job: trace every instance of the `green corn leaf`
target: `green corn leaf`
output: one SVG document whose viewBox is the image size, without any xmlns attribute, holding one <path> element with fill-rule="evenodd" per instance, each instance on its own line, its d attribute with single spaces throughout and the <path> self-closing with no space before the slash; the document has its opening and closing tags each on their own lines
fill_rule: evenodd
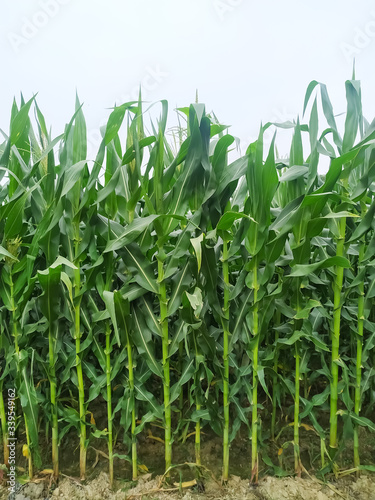
<svg viewBox="0 0 375 500">
<path fill-rule="evenodd" d="M 318 262 L 313 264 L 309 264 L 303 265 L 298 264 L 293 267 L 293 271 L 287 276 L 291 277 L 306 276 L 320 269 L 324 269 L 332 267 L 337 266 L 345 268 L 350 268 L 350 262 L 344 257 L 331 257 Z"/>
</svg>

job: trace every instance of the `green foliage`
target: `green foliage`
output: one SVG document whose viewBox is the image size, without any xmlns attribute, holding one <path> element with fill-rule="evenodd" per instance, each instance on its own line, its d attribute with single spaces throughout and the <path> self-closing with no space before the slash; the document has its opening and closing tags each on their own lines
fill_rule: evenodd
<svg viewBox="0 0 375 500">
<path fill-rule="evenodd" d="M 223 481 L 229 478 L 230 446 L 242 426 L 252 438 L 251 479 L 257 482 L 260 459 L 279 476 L 287 473 L 268 456 L 265 441 L 271 436 L 283 450 L 290 442 L 281 443 L 281 408 L 292 419 L 295 473 L 302 473 L 299 436 L 301 425 L 312 427 L 321 445 L 322 471 L 336 470 L 349 436 L 354 438 L 354 464 L 357 471 L 372 466 L 360 464 L 358 428 L 374 431 L 374 345 L 375 167 L 374 126 L 363 117 L 359 81 L 346 81 L 347 112 L 343 131 L 339 127 L 325 86 L 313 81 L 305 94 L 304 113 L 309 109 L 309 118 L 276 126 L 293 129 L 289 159 L 278 159 L 274 136 L 269 146 L 264 143 L 266 124 L 244 155 L 230 161 L 235 140 L 199 102 L 178 111 L 187 120 L 175 154 L 167 139 L 168 104 L 162 100 L 160 120 L 146 124 L 141 99 L 113 108 L 94 162 L 87 159 L 87 132 L 82 106 L 77 97 L 74 115 L 61 136 L 52 139 L 35 99 L 13 106 L 9 135 L 0 146 L 0 277 L 1 353 L 0 400 L 4 454 L 7 461 L 4 399 L 7 388 L 17 388 L 18 413 L 25 425 L 30 475 L 41 465 L 39 442 L 42 429 L 52 430 L 53 467 L 58 477 L 58 446 L 68 433 L 76 432 L 80 442 L 80 475 L 86 477 L 86 447 L 96 439 L 107 439 L 111 482 L 113 478 L 113 459 L 120 457 L 132 462 L 132 479 L 138 478 L 137 438 L 153 422 L 164 427 L 166 471 L 173 465 L 172 443 L 195 435 L 196 464 L 205 464 L 201 452 L 202 428 L 223 436 Z M 107 402 L 107 423 L 101 427 L 94 419 L 99 397 Z M 128 455 L 114 453 L 119 435 L 128 447 Z M 318 167 L 321 158 L 329 158 L 329 172 L 320 175 Z"/>
</svg>

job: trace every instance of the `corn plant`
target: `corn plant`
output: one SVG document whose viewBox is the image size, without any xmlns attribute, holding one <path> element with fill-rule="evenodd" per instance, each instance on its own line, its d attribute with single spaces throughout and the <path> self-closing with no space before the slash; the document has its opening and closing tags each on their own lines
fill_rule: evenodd
<svg viewBox="0 0 375 500">
<path fill-rule="evenodd" d="M 194 439 L 196 478 L 200 482 L 205 461 L 202 444 L 214 431 L 222 441 L 222 482 L 228 481 L 232 465 L 230 450 L 245 430 L 252 448 L 247 474 L 255 484 L 263 467 L 278 474 L 304 474 L 302 428 L 313 433 L 320 456 L 319 474 L 339 473 L 342 454 L 353 437 L 353 472 L 374 468 L 361 457 L 361 432 L 373 432 L 374 384 L 374 230 L 375 130 L 363 116 L 360 84 L 354 77 L 346 82 L 347 109 L 344 126 L 340 128 L 325 86 L 313 80 L 306 91 L 302 117 L 276 126 L 292 131 L 289 157 L 278 158 L 275 135 L 267 146 L 264 133 L 272 124 L 262 125 L 257 139 L 241 154 L 236 138 L 198 100 L 189 107 L 178 109 L 178 140 L 168 140 L 168 102 L 162 101 L 145 112 L 142 98 L 114 107 L 102 132 L 102 140 L 95 158 L 87 158 L 86 125 L 82 105 L 76 97 L 74 114 L 61 135 L 52 138 L 35 98 L 13 103 L 9 130 L 0 146 L 0 297 L 1 337 L 0 413 L 4 463 L 8 463 L 7 389 L 17 388 L 17 433 L 23 442 L 30 478 L 41 465 L 40 442 L 52 434 L 50 456 L 43 457 L 43 465 L 52 464 L 54 481 L 58 481 L 60 472 L 59 451 L 69 433 L 79 444 L 80 479 L 87 476 L 87 449 L 97 440 L 106 440 L 110 485 L 115 485 L 118 460 L 129 461 L 129 474 L 134 481 L 146 464 L 140 462 L 138 436 L 162 426 L 164 441 L 166 478 L 174 474 L 173 448 Z M 95 418 L 102 397 L 107 408 L 103 425 Z M 329 160 L 328 172 L 321 174 L 318 167 L 323 156 Z M 128 452 L 118 453 L 118 441 L 122 438 Z M 285 455 L 289 444 L 293 449 L 292 466 Z M 280 453 L 272 458 L 268 438 Z M 291 421 L 290 439 L 282 415 Z M 162 109 L 156 120 L 154 110 Z"/>
</svg>

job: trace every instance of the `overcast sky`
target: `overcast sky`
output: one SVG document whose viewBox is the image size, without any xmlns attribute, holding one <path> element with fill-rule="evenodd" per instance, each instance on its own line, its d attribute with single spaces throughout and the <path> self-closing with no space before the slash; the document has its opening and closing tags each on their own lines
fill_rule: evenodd
<svg viewBox="0 0 375 500">
<path fill-rule="evenodd" d="M 345 110 L 345 80 L 352 76 L 352 60 L 355 55 L 357 78 L 362 80 L 365 117 L 372 119 L 375 114 L 375 6 L 372 1 L 326 0 L 264 0 L 255 2 L 251 0 L 9 0 L 1 2 L 0 10 L 1 60 L 0 127 L 8 131 L 12 99 L 22 91 L 26 99 L 38 92 L 38 102 L 56 136 L 73 114 L 76 88 L 83 105 L 91 137 L 108 114 L 107 108 L 134 98 L 139 84 L 143 87 L 144 98 L 151 102 L 167 98 L 171 107 L 187 105 L 194 100 L 198 88 L 200 101 L 206 103 L 208 111 L 214 110 L 221 122 L 232 125 L 231 133 L 240 137 L 245 146 L 256 137 L 261 121 L 281 121 L 294 118 L 301 110 L 306 87 L 312 79 L 326 83 L 337 114 Z"/>
</svg>

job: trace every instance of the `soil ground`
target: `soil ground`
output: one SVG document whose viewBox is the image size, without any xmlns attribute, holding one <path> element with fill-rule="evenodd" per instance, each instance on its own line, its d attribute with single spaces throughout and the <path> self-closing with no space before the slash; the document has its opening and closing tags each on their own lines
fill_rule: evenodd
<svg viewBox="0 0 375 500">
<path fill-rule="evenodd" d="M 200 493 L 192 489 L 179 491 L 163 491 L 159 482 L 160 476 L 152 479 L 149 474 L 144 475 L 135 487 L 130 483 L 117 489 L 110 491 L 107 473 L 101 472 L 97 478 L 83 485 L 71 478 L 65 478 L 61 480 L 59 486 L 52 491 L 48 492 L 48 481 L 37 483 L 30 483 L 24 486 L 17 494 L 13 496 L 12 500 L 55 500 L 59 499 L 64 500 L 171 500 L 284 500 L 375 500 L 375 477 L 364 475 L 358 479 L 346 478 L 334 483 L 323 484 L 314 478 L 277 478 L 269 476 L 261 479 L 257 487 L 249 487 L 249 481 L 233 475 L 225 487 L 212 479 L 205 480 L 205 493 Z M 1 500 L 8 498 L 8 493 L 4 487 L 0 492 Z"/>
<path fill-rule="evenodd" d="M 105 439 L 94 439 L 89 445 L 87 459 L 87 481 L 80 483 L 78 476 L 79 453 L 77 436 L 74 430 L 65 436 L 59 452 L 61 477 L 58 485 L 53 484 L 49 469 L 39 472 L 33 482 L 20 485 L 17 493 L 9 496 L 7 488 L 0 486 L 0 500 L 95 500 L 220 500 L 375 500 L 375 474 L 364 471 L 358 479 L 353 474 L 335 478 L 333 474 L 319 477 L 320 461 L 320 439 L 309 426 L 300 426 L 300 454 L 305 471 L 301 478 L 293 477 L 294 459 L 292 442 L 293 430 L 288 420 L 280 423 L 277 443 L 270 440 L 268 436 L 260 436 L 263 459 L 259 464 L 259 485 L 255 487 L 249 485 L 251 448 L 247 428 L 241 428 L 231 445 L 230 454 L 230 479 L 225 486 L 221 485 L 220 479 L 222 463 L 222 439 L 204 426 L 201 438 L 201 454 L 203 467 L 198 478 L 196 467 L 187 465 L 195 462 L 195 446 L 192 428 L 178 434 L 187 436 L 185 441 L 176 441 L 173 446 L 173 460 L 175 464 L 183 464 L 172 471 L 168 483 L 163 481 L 164 457 L 163 429 L 152 424 L 138 436 L 138 462 L 143 472 L 137 483 L 131 481 L 131 468 L 128 461 L 116 458 L 114 462 L 115 485 L 110 491 L 108 475 L 107 445 Z M 375 464 L 375 436 L 361 427 L 360 438 L 361 459 L 363 464 Z M 346 442 L 345 451 L 340 454 L 338 462 L 341 472 L 352 467 L 352 442 Z M 17 453 L 18 477 L 20 482 L 27 469 L 27 459 L 22 456 L 22 432 Z M 43 466 L 51 468 L 50 443 L 42 443 Z M 128 447 L 122 442 L 122 437 L 118 436 L 114 452 L 120 455 L 127 455 Z M 283 469 L 288 477 L 274 477 Z M 0 468 L 0 481 L 3 473 L 3 484 L 6 476 Z M 268 466 L 263 460 L 267 457 Z"/>
</svg>

